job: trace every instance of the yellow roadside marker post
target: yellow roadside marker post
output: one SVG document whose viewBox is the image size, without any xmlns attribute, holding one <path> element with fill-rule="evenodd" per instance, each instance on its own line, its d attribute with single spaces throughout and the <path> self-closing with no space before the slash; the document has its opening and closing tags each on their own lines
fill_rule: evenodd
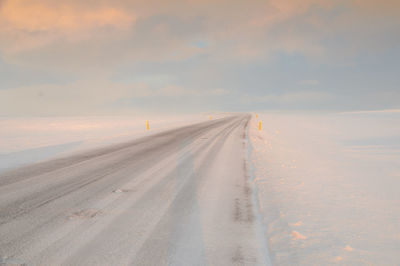
<svg viewBox="0 0 400 266">
<path fill-rule="evenodd" d="M 147 120 L 147 130 L 149 130 L 149 120 Z"/>
<path fill-rule="evenodd" d="M 261 119 L 259 122 L 259 130 L 260 132 L 262 127 L 261 126 Z"/>
</svg>

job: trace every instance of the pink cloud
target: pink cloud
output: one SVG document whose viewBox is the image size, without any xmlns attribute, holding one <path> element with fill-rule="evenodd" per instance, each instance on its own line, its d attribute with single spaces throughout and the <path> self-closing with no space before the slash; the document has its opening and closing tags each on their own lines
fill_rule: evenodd
<svg viewBox="0 0 400 266">
<path fill-rule="evenodd" d="M 84 8 L 76 3 L 70 4 L 64 4 L 63 1 L 57 2 L 59 4 L 50 4 L 44 1 L 32 0 L 13 0 L 4 2 L 1 8 L 1 25 L 6 28 L 18 30 L 31 31 L 50 31 L 54 30 L 63 31 L 76 31 L 95 28 L 108 25 L 119 28 L 129 26 L 135 21 L 135 17 L 131 14 L 126 13 L 123 9 L 115 8 L 111 6 L 103 6 L 92 8 Z"/>
<path fill-rule="evenodd" d="M 356 54 L 360 45 L 373 45 L 368 43 L 369 25 L 377 21 L 377 17 L 398 11 L 400 7 L 397 1 L 388 0 L 381 3 L 371 0 L 334 1 L 302 0 L 281 0 L 232 2 L 227 0 L 222 0 L 217 2 L 193 0 L 184 2 L 176 0 L 168 1 L 155 0 L 143 1 L 121 1 L 101 0 L 94 6 L 86 1 L 69 0 L 63 1 L 37 0 L 7 0 L 0 8 L 0 50 L 3 54 L 4 60 L 19 64 L 27 63 L 38 65 L 36 57 L 40 59 L 39 64 L 53 64 L 54 57 L 57 67 L 64 63 L 74 61 L 70 65 L 75 68 L 81 64 L 79 60 L 103 66 L 112 65 L 98 63 L 98 58 L 106 58 L 105 61 L 180 61 L 199 54 L 210 54 L 213 59 L 225 62 L 231 60 L 268 60 L 275 52 L 298 53 L 317 58 L 329 57 L 334 59 L 339 54 L 351 59 L 351 54 Z M 333 49 L 324 40 L 334 36 L 346 36 L 349 40 L 345 46 Z M 201 37 L 213 44 L 204 50 L 189 44 Z M 324 13 L 342 6 L 345 13 L 326 19 Z M 191 30 L 181 29 L 198 19 L 202 25 Z M 111 52 L 107 49 L 111 47 L 119 47 Z M 50 57 L 46 59 L 49 50 L 53 52 Z M 175 23 L 169 24 L 172 17 Z"/>
</svg>

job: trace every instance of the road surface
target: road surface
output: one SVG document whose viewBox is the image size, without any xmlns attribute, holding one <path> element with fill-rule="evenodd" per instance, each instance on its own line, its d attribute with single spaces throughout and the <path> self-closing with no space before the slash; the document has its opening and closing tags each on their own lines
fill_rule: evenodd
<svg viewBox="0 0 400 266">
<path fill-rule="evenodd" d="M 268 264 L 264 240 L 259 229 L 259 221 L 246 158 L 247 141 L 246 130 L 250 115 L 238 115 L 171 130 L 129 142 L 24 167 L 0 175 L 0 265 L 263 265 Z"/>
</svg>

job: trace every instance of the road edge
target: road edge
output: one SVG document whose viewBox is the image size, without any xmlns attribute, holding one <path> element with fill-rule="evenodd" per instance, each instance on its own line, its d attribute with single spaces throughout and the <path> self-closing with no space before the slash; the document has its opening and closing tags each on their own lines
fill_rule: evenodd
<svg viewBox="0 0 400 266">
<path fill-rule="evenodd" d="M 252 161 L 253 147 L 249 137 L 249 133 L 250 123 L 253 117 L 251 114 L 250 117 L 245 126 L 244 131 L 244 140 L 245 162 L 247 173 L 248 179 L 251 190 L 251 198 L 253 206 L 254 215 L 256 223 L 255 224 L 255 235 L 257 236 L 260 246 L 261 251 L 263 255 L 264 265 L 271 266 L 273 265 L 271 259 L 269 247 L 265 233 L 266 229 L 263 222 L 264 218 L 261 212 L 260 203 L 258 199 L 258 188 L 255 181 L 256 178 L 255 173 L 255 169 L 254 165 Z"/>
</svg>

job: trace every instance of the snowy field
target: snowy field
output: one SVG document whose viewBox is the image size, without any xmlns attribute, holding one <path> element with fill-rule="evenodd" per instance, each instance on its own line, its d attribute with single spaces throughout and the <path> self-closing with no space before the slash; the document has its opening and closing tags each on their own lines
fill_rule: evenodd
<svg viewBox="0 0 400 266">
<path fill-rule="evenodd" d="M 256 186 L 271 256 L 273 263 L 279 265 L 400 265 L 400 112 L 394 111 L 329 114 L 290 114 L 266 113 L 252 119 L 250 130 L 250 138 L 253 149 L 252 158 L 255 169 Z M 262 121 L 262 131 L 258 130 L 258 120 Z"/>
<path fill-rule="evenodd" d="M 252 117 L 249 128 L 250 149 L 249 154 L 252 163 L 251 174 L 254 181 L 254 199 L 258 201 L 260 214 L 255 213 L 262 221 L 271 259 L 274 265 L 400 265 L 400 259 L 400 164 L 400 112 L 396 111 L 319 114 L 263 113 Z M 126 141 L 181 126 L 210 120 L 209 114 L 198 115 L 151 117 L 120 117 L 34 118 L 0 119 L 0 172 L 26 164 L 72 154 L 84 150 Z M 146 120 L 150 120 L 150 131 L 146 130 Z M 261 119 L 263 129 L 258 131 L 258 123 Z M 227 116 L 213 114 L 212 119 Z M 220 158 L 229 158 L 228 153 Z"/>
<path fill-rule="evenodd" d="M 141 116 L 125 117 L 112 116 L 104 117 L 99 116 L 95 117 L 64 117 L 20 118 L 0 118 L 0 172 L 27 164 L 37 162 L 58 156 L 64 156 L 76 152 L 96 147 L 99 147 L 129 140 L 156 133 L 165 130 L 198 122 L 207 121 L 210 119 L 210 114 L 198 114 L 200 115 L 162 116 L 149 116 L 145 117 Z M 214 119 L 224 116 L 224 114 L 212 114 L 211 118 Z M 149 120 L 150 130 L 147 130 L 146 120 Z"/>
</svg>

